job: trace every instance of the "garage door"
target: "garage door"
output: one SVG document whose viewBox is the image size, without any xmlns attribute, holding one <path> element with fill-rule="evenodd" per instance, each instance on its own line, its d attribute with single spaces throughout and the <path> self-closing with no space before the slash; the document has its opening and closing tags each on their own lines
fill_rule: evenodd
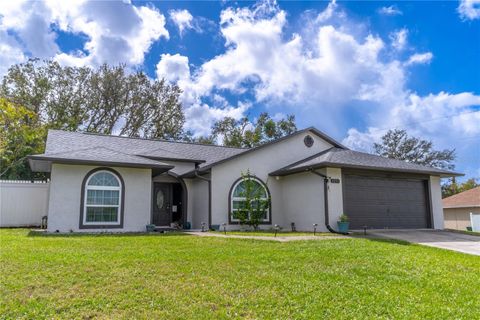
<svg viewBox="0 0 480 320">
<path fill-rule="evenodd" d="M 430 228 L 430 222 L 425 180 L 401 179 L 395 179 L 382 177 L 353 175 L 345 175 L 344 180 L 345 213 L 349 216 L 352 229 L 362 229 L 365 225 L 369 228 Z"/>
</svg>

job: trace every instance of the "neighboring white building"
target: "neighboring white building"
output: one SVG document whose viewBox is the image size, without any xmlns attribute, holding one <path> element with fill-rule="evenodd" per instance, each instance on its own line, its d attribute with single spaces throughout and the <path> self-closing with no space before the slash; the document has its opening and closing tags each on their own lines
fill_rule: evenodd
<svg viewBox="0 0 480 320">
<path fill-rule="evenodd" d="M 440 177 L 454 176 L 459 174 L 430 167 L 422 166 L 350 150 L 315 128 L 308 128 L 255 148 L 243 149 L 199 144 L 49 130 L 45 154 L 29 156 L 32 171 L 50 172 L 51 176 L 48 209 L 48 232 L 90 231 L 122 231 L 126 232 L 145 231 L 146 225 L 169 226 L 174 222 L 197 229 L 203 224 L 216 227 L 226 222 L 228 230 L 239 228 L 238 210 L 244 204 L 242 175 L 249 171 L 261 198 L 270 199 L 270 207 L 263 212 L 262 228 L 268 229 L 277 224 L 287 229 L 295 222 L 297 230 L 311 230 L 314 223 L 318 224 L 318 229 L 326 231 L 329 225 L 335 228 L 338 217 L 343 213 L 349 215 L 352 229 L 371 228 L 431 228 L 440 229 L 444 228 L 440 186 Z"/>
</svg>

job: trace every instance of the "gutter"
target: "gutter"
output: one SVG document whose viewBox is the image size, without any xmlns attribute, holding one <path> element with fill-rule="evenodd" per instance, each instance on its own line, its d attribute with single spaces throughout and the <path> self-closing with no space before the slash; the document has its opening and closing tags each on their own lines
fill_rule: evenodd
<svg viewBox="0 0 480 320">
<path fill-rule="evenodd" d="M 324 186 L 324 201 L 325 207 L 324 205 L 325 219 L 325 225 L 327 229 L 329 232 L 337 234 L 348 235 L 348 233 L 345 233 L 339 232 L 333 229 L 329 224 L 329 219 L 328 198 L 328 185 L 329 177 L 318 172 L 313 169 L 312 169 L 308 172 L 310 172 L 323 178 Z"/>
<path fill-rule="evenodd" d="M 211 179 L 200 176 L 198 172 L 198 164 L 197 167 L 194 171 L 194 175 L 201 180 L 208 182 L 208 226 L 210 230 L 212 223 L 212 198 L 211 183 Z"/>
</svg>

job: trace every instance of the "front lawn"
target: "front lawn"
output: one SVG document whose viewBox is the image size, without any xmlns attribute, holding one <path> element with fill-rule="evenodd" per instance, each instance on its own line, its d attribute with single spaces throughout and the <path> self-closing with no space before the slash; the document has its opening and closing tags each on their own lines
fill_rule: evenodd
<svg viewBox="0 0 480 320">
<path fill-rule="evenodd" d="M 74 235 L 34 236 L 24 229 L 2 229 L 0 235 L 0 319 L 40 319 L 44 318 L 81 319 L 99 318 L 148 319 L 217 319 L 222 318 L 279 319 L 472 319 L 480 314 L 479 290 L 480 286 L 480 257 L 399 242 L 361 239 L 336 239 L 317 241 L 297 241 L 285 243 L 258 240 L 192 236 L 175 234 L 157 235 Z"/>
</svg>

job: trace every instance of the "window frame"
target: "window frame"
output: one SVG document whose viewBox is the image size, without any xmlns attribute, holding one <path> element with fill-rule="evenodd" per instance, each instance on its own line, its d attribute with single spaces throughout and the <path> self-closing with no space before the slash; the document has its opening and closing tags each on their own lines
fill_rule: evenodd
<svg viewBox="0 0 480 320">
<path fill-rule="evenodd" d="M 233 195 L 237 186 L 243 181 L 243 177 L 241 177 L 235 180 L 230 189 L 229 194 L 229 201 L 228 220 L 229 224 L 240 224 L 240 219 L 234 219 L 232 215 L 233 211 L 233 201 L 241 201 L 245 197 L 234 197 Z M 268 225 L 272 223 L 272 219 L 271 206 L 272 208 L 271 199 L 271 195 L 268 186 L 259 178 L 253 175 L 250 175 L 249 178 L 259 183 L 264 189 L 268 198 L 261 198 L 266 200 L 270 199 L 270 204 L 267 210 L 267 219 L 264 219 L 258 224 L 263 225 Z"/>
<path fill-rule="evenodd" d="M 116 171 L 110 168 L 101 167 L 89 171 L 85 176 L 82 183 L 80 216 L 79 227 L 81 229 L 95 229 L 102 228 L 106 229 L 111 228 L 123 228 L 124 209 L 125 185 L 122 176 Z M 118 205 L 87 205 L 87 190 L 106 190 L 119 191 L 119 198 Z M 107 222 L 103 222 L 87 221 L 87 207 L 113 207 L 118 208 L 117 221 Z M 119 186 L 89 186 L 88 184 L 92 177 L 101 172 L 107 172 L 115 177 L 119 183 Z"/>
</svg>

